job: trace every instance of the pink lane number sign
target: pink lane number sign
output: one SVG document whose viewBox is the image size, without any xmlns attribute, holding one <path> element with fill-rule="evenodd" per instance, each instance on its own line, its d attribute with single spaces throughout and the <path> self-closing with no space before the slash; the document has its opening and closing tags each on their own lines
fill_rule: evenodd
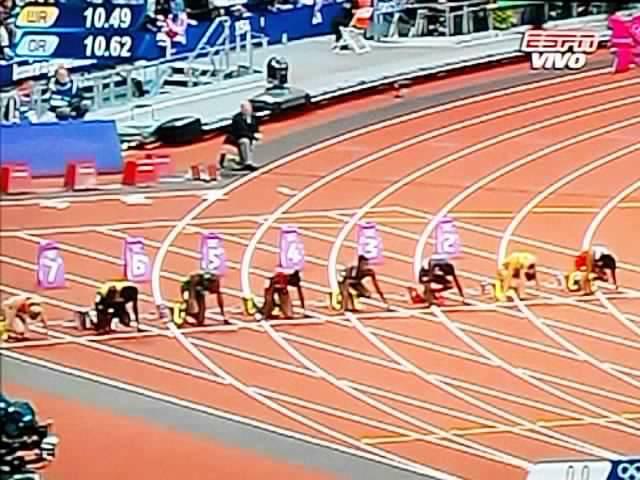
<svg viewBox="0 0 640 480">
<path fill-rule="evenodd" d="M 383 245 L 377 229 L 377 225 L 372 222 L 364 222 L 358 225 L 357 237 L 358 255 L 364 255 L 372 264 L 381 263 L 383 259 Z"/>
<path fill-rule="evenodd" d="M 144 242 L 142 238 L 133 237 L 129 237 L 125 240 L 124 253 L 125 276 L 128 281 L 139 283 L 145 283 L 150 281 L 151 275 L 151 260 L 144 250 Z"/>
<path fill-rule="evenodd" d="M 301 237 L 297 228 L 293 226 L 283 226 L 280 233 L 279 250 L 279 264 L 281 268 L 289 270 L 302 270 L 304 266 L 304 247 Z"/>
<path fill-rule="evenodd" d="M 52 241 L 45 241 L 39 244 L 37 259 L 37 282 L 39 287 L 46 289 L 65 288 L 65 271 L 63 259 L 60 254 L 58 244 Z"/>
<path fill-rule="evenodd" d="M 443 217 L 438 224 L 436 228 L 435 239 L 435 253 L 449 257 L 455 257 L 460 255 L 461 249 L 461 243 L 459 235 L 453 219 L 449 217 Z"/>
<path fill-rule="evenodd" d="M 218 275 L 224 274 L 226 270 L 226 257 L 223 245 L 222 238 L 217 234 L 213 232 L 207 232 L 202 235 L 200 249 L 201 258 L 200 265 L 201 270 Z"/>
</svg>

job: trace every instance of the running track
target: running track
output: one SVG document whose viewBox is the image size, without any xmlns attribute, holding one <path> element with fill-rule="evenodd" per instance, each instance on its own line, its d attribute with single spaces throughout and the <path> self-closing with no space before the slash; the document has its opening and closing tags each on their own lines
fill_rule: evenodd
<svg viewBox="0 0 640 480">
<path fill-rule="evenodd" d="M 63 251 L 70 288 L 45 294 L 55 326 L 49 337 L 9 348 L 2 353 L 211 413 L 222 415 L 440 479 L 524 479 L 531 463 L 550 458 L 612 458 L 640 451 L 640 371 L 634 361 L 640 344 L 640 263 L 627 232 L 639 223 L 640 191 L 637 102 L 640 98 L 640 78 L 595 71 L 471 97 L 355 131 L 305 149 L 231 185 L 222 197 L 202 198 L 198 192 L 154 197 L 150 205 L 123 207 L 119 200 L 77 196 L 67 210 L 44 210 L 34 202 L 3 202 L 2 296 L 33 290 L 36 243 L 44 238 L 58 241 Z M 169 331 L 153 317 L 155 303 L 176 298 L 179 278 L 197 268 L 198 234 L 210 228 L 223 234 L 230 268 L 224 282 L 228 307 L 238 307 L 241 296 L 260 293 L 275 265 L 279 226 L 292 223 L 301 227 L 308 262 L 303 276 L 310 305 L 306 320 L 256 325 L 235 310 L 233 327 L 217 326 L 215 311 L 210 312 L 213 327 Z M 63 321 L 75 307 L 89 304 L 100 281 L 120 274 L 122 241 L 127 234 L 144 237 L 155 260 L 152 286 L 144 287 L 143 311 L 149 314 L 144 335 L 118 334 L 104 338 L 84 337 Z M 424 255 L 430 251 L 433 226 L 444 213 L 456 217 L 465 249 L 457 267 L 471 304 L 462 308 L 454 295 L 447 306 L 429 311 L 410 309 L 403 297 Z M 335 286 L 337 269 L 354 260 L 355 225 L 361 218 L 376 221 L 383 237 L 386 259 L 378 274 L 394 305 L 388 313 L 373 299 L 361 315 L 331 316 L 326 307 L 327 293 Z M 579 248 L 592 242 L 606 243 L 621 257 L 620 292 L 605 291 L 588 300 L 571 298 L 554 284 Z M 543 268 L 543 289 L 529 290 L 527 300 L 497 307 L 473 292 L 494 274 L 500 258 L 515 248 L 535 251 Z"/>
</svg>

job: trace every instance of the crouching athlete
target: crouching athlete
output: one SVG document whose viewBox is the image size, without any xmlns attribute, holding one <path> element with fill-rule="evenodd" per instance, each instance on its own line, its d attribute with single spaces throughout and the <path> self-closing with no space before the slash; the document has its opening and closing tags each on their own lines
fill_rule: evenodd
<svg viewBox="0 0 640 480">
<path fill-rule="evenodd" d="M 331 304 L 332 308 L 342 311 L 358 311 L 358 299 L 363 298 L 370 298 L 371 294 L 364 284 L 364 280 L 370 279 L 378 295 L 382 301 L 388 307 L 386 299 L 377 281 L 376 273 L 365 256 L 360 254 L 357 264 L 346 268 L 342 273 L 342 276 L 339 282 L 339 299 L 332 298 Z"/>
<path fill-rule="evenodd" d="M 96 319 L 95 328 L 98 333 L 109 333 L 112 329 L 112 321 L 117 318 L 121 324 L 130 327 L 135 320 L 138 331 L 140 331 L 140 326 L 138 304 L 139 289 L 136 285 L 127 281 L 107 281 L 98 290 L 96 294 L 95 305 Z"/>
<path fill-rule="evenodd" d="M 206 294 L 215 294 L 217 298 L 217 303 L 222 317 L 225 324 L 229 324 L 225 315 L 224 302 L 221 290 L 221 284 L 219 276 L 211 273 L 198 271 L 191 274 L 182 281 L 181 288 L 181 300 L 178 304 L 178 311 L 174 313 L 174 322 L 180 325 L 189 317 L 193 318 L 198 325 L 204 325 L 207 308 L 206 301 Z"/>
<path fill-rule="evenodd" d="M 494 294 L 496 301 L 502 302 L 507 300 L 508 293 L 512 291 L 516 293 L 518 298 L 522 298 L 523 289 L 527 282 L 535 282 L 537 288 L 539 284 L 536 267 L 536 256 L 527 252 L 513 252 L 504 260 L 498 272 L 494 288 Z"/>
<path fill-rule="evenodd" d="M 566 276 L 567 289 L 572 292 L 582 291 L 586 295 L 592 294 L 594 285 L 596 280 L 605 281 L 610 280 L 614 285 L 616 290 L 618 289 L 617 276 L 616 277 L 617 261 L 615 256 L 608 248 L 601 246 L 594 246 L 590 249 L 581 251 L 576 257 L 574 261 L 574 270 Z"/>
<path fill-rule="evenodd" d="M 26 338 L 26 334 L 29 330 L 29 323 L 39 321 L 47 328 L 47 320 L 40 296 L 18 295 L 9 298 L 2 303 L 2 307 L 0 313 L 0 341 L 13 340 L 22 340 Z"/>
<path fill-rule="evenodd" d="M 441 299 L 440 295 L 446 291 L 451 290 L 455 285 L 460 296 L 464 301 L 464 292 L 456 274 L 454 265 L 444 255 L 436 255 L 425 260 L 419 274 L 419 282 L 423 289 L 422 296 L 415 288 L 410 287 L 409 291 L 410 297 L 413 303 L 426 303 L 429 307 L 435 302 L 441 303 Z"/>
<path fill-rule="evenodd" d="M 301 283 L 301 275 L 298 270 L 290 271 L 279 269 L 269 280 L 264 290 L 264 304 L 259 308 L 252 299 L 248 304 L 247 313 L 257 315 L 262 319 L 275 319 L 279 311 L 282 318 L 289 319 L 294 318 L 293 307 L 293 303 L 289 289 L 291 287 L 296 289 L 302 310 L 306 310 L 305 304 L 305 300 Z"/>
</svg>

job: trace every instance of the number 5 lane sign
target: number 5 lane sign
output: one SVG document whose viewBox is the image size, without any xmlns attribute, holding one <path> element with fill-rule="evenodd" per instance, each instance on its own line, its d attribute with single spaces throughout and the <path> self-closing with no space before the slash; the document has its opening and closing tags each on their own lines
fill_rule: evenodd
<svg viewBox="0 0 640 480">
<path fill-rule="evenodd" d="M 567 31 L 529 30 L 524 33 L 521 45 L 521 51 L 530 54 L 531 68 L 535 70 L 578 70 L 586 66 L 588 56 L 596 51 L 598 47 L 599 39 L 597 32 L 583 30 Z"/>
</svg>

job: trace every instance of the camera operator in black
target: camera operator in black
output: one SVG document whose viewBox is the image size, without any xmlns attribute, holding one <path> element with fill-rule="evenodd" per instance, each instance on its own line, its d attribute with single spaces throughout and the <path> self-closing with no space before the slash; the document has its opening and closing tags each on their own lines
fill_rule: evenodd
<svg viewBox="0 0 640 480">
<path fill-rule="evenodd" d="M 0 480 L 8 480 L 17 475 L 34 475 L 37 470 L 41 470 L 49 465 L 55 456 L 58 439 L 49 433 L 51 423 L 39 424 L 36 418 L 35 411 L 29 403 L 20 401 L 13 402 L 6 398 L 0 396 Z"/>
</svg>

